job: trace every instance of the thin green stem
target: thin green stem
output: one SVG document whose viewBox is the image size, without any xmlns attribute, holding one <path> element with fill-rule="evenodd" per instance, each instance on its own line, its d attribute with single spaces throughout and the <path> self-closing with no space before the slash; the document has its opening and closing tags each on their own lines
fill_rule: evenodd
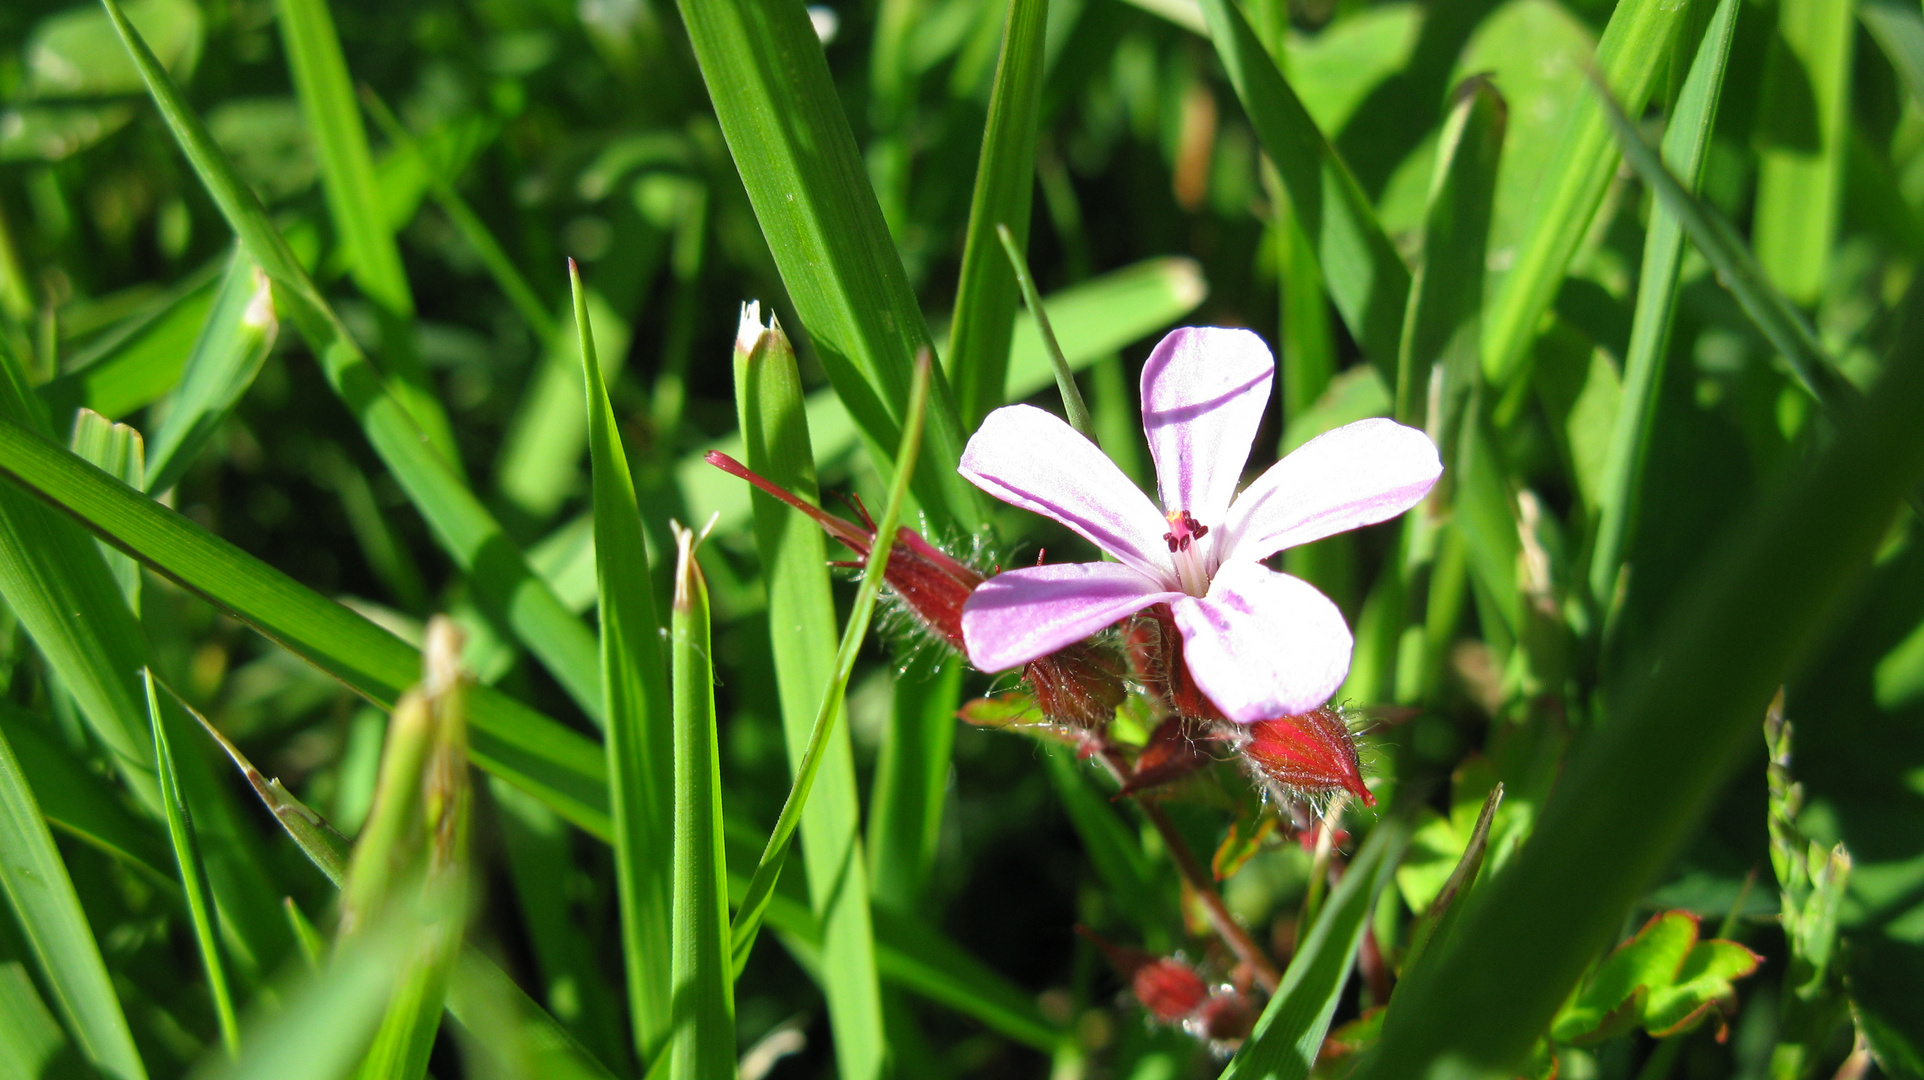
<svg viewBox="0 0 1924 1080">
<path fill-rule="evenodd" d="M 1060 347 L 1022 256 L 1008 227 L 998 224 L 997 233 L 1009 258 L 1025 303 L 1034 317 L 1048 352 L 1070 426 L 1093 443 L 1097 440 L 1093 419 L 1075 383 L 1073 372 Z"/>
</svg>

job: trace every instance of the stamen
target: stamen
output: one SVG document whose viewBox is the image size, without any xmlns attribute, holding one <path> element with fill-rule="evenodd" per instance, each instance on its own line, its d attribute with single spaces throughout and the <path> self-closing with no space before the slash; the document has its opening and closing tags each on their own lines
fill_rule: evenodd
<svg viewBox="0 0 1924 1080">
<path fill-rule="evenodd" d="M 1193 544 L 1208 534 L 1209 528 L 1197 521 L 1189 511 L 1169 511 L 1164 515 L 1172 530 L 1163 536 L 1171 554 L 1176 556 L 1174 561 L 1183 590 L 1191 595 L 1200 596 L 1207 594 L 1208 572 L 1202 564 L 1201 551 L 1192 551 Z"/>
</svg>

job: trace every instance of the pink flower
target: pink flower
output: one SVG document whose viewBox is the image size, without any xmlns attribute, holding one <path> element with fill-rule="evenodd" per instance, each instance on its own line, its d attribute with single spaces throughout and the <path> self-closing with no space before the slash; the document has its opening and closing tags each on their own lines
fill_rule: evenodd
<svg viewBox="0 0 1924 1080">
<path fill-rule="evenodd" d="M 1238 329 L 1182 328 L 1167 335 L 1148 360 L 1141 377 L 1144 426 L 1158 472 L 1162 512 L 1093 444 L 1050 413 L 1023 404 L 995 410 L 970 440 L 959 469 L 966 478 L 1002 500 L 1054 518 L 1114 556 L 1117 561 L 1045 565 L 999 573 L 974 590 L 963 608 L 962 629 L 970 661 L 985 672 L 1014 668 L 1071 644 L 1155 603 L 1168 603 L 1183 639 L 1183 657 L 1194 682 L 1229 719 L 1245 723 L 1312 710 L 1329 699 L 1347 675 L 1353 640 L 1337 607 L 1306 581 L 1264 567 L 1262 560 L 1285 549 L 1394 517 L 1421 501 L 1442 472 L 1437 450 L 1425 433 L 1384 418 L 1359 421 L 1319 436 L 1272 466 L 1238 495 L 1235 491 L 1269 397 L 1275 361 L 1257 334 Z"/>
</svg>

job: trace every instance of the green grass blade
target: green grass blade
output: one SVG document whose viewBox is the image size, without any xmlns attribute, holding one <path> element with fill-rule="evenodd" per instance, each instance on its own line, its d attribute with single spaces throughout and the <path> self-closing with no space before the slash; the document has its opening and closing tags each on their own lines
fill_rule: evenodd
<svg viewBox="0 0 1924 1080">
<path fill-rule="evenodd" d="M 681 0 L 680 9 L 723 131 L 766 239 L 815 352 L 878 460 L 900 442 L 900 427 L 906 423 L 915 355 L 931 346 L 928 329 L 881 215 L 813 27 L 800 4 L 763 4 L 754 0 Z M 987 522 L 978 492 L 956 472 L 965 434 L 945 381 L 938 371 L 932 380 L 926 452 L 930 463 L 915 488 L 924 511 L 973 531 Z"/>
<path fill-rule="evenodd" d="M 1452 400 L 1469 391 L 1462 378 L 1451 379 L 1478 360 L 1486 253 L 1507 113 L 1502 97 L 1488 80 L 1477 78 L 1465 83 L 1443 129 L 1424 227 L 1422 261 L 1412 281 L 1399 356 L 1395 389 L 1395 416 L 1402 423 L 1424 427 L 1434 365 L 1442 364 L 1447 387 L 1442 399 Z M 1447 416 L 1438 418 L 1438 431 L 1449 423 Z"/>
<path fill-rule="evenodd" d="M 1924 404 L 1924 360 L 1913 329 L 1892 353 L 1883 377 L 1821 456 L 1701 562 L 1702 572 L 1673 601 L 1653 646 L 1606 698 L 1612 714 L 1567 762 L 1530 838 L 1501 874 L 1480 886 L 1436 964 L 1422 979 L 1404 982 L 1390 1005 L 1377 1053 L 1356 1074 L 1359 1080 L 1386 1080 L 1424 1074 L 1432 1063 L 1454 1058 L 1459 1076 L 1512 1076 L 1590 961 L 1613 940 L 1636 901 L 1678 849 L 1733 767 L 1755 745 L 1757 725 L 1772 695 L 1865 571 L 1904 497 L 1924 474 L 1924 436 L 1915 421 Z"/>
<path fill-rule="evenodd" d="M 1221 1076 L 1225 1080 L 1307 1080 L 1351 970 L 1379 893 L 1392 879 L 1410 830 L 1400 819 L 1388 818 L 1378 822 L 1317 914 L 1315 922 L 1301 942 L 1282 979 L 1247 1041 Z"/>
<path fill-rule="evenodd" d="M 586 298 L 577 267 L 570 261 L 570 276 L 584 378 L 594 497 L 595 543 L 601 634 L 602 679 L 609 712 L 605 743 L 630 1017 L 637 1056 L 645 1061 L 672 1025 L 668 957 L 671 911 L 670 852 L 674 835 L 675 760 L 653 590 L 633 480 L 599 368 Z"/>
<path fill-rule="evenodd" d="M 239 1053 L 238 1023 L 219 948 L 215 912 L 192 818 L 180 787 L 161 706 L 151 669 L 142 669 L 165 819 L 191 922 L 212 995 L 223 1045 L 231 1056 Z"/>
<path fill-rule="evenodd" d="M 1117 910 L 1125 913 L 1147 936 L 1166 937 L 1169 917 L 1175 913 L 1157 887 L 1155 869 L 1143 852 L 1140 832 L 1130 830 L 1114 800 L 1099 793 L 1088 778 L 1077 755 L 1068 747 L 1050 746 L 1046 748 L 1046 764 L 1053 787 L 1088 857 Z"/>
<path fill-rule="evenodd" d="M 1645 241 L 1629 347 L 1624 366 L 1623 404 L 1618 412 L 1603 473 L 1597 530 L 1590 563 L 1589 584 L 1592 599 L 1606 610 L 1611 603 L 1635 521 L 1637 492 L 1641 491 L 1674 317 L 1685 229 L 1669 201 L 1659 198 L 1654 205 Z M 1721 0 L 1699 45 L 1663 136 L 1662 157 L 1687 190 L 1694 191 L 1700 182 L 1716 117 L 1739 9 L 1737 0 Z"/>
<path fill-rule="evenodd" d="M 667 1045 L 660 1051 L 670 1055 L 668 1074 L 674 1080 L 725 1080 L 735 1073 L 734 969 L 730 961 L 730 931 L 708 601 L 705 581 L 695 558 L 696 534 L 677 528 L 678 562 L 672 620 L 671 657 L 674 722 L 674 810 L 671 975 L 673 1009 Z M 644 1053 L 652 1073 L 658 1066 Z"/>
<path fill-rule="evenodd" d="M 829 1008 L 837 1060 L 843 1080 L 872 1080 L 883 1073 L 886 1051 L 869 907 L 869 880 L 860 831 L 860 808 L 853 754 L 843 708 L 838 706 L 820 755 L 817 791 L 802 811 L 800 828 L 811 906 L 824 931 L 822 980 Z M 836 617 L 823 535 L 815 524 L 759 491 L 753 497 L 756 539 L 768 596 L 768 620 L 788 758 L 792 774 L 799 778 L 806 765 L 822 690 L 836 672 Z M 749 468 L 810 502 L 819 503 L 796 356 L 780 326 L 761 327 L 757 308 L 744 308 L 733 357 L 737 405 Z"/>
<path fill-rule="evenodd" d="M 997 225 L 996 233 L 1009 261 L 1027 309 L 1034 321 L 1047 353 L 1069 425 L 1093 443 L 1097 438 L 1094 423 L 1075 383 L 1072 369 L 1056 337 L 1046 311 L 1013 236 L 1006 225 Z"/>
<path fill-rule="evenodd" d="M 1043 79 L 1048 0 L 1010 0 L 976 175 L 953 316 L 947 369 L 953 376 L 955 397 L 964 430 L 972 430 L 989 411 L 1005 403 L 1008 352 L 1016 306 L 1016 284 L 998 250 L 997 225 L 1008 225 L 1018 252 L 1027 251 L 1035 168 L 1035 148 Z"/>
<path fill-rule="evenodd" d="M 1483 345 L 1483 370 L 1495 386 L 1508 388 L 1528 357 L 1542 318 L 1554 299 L 1569 262 L 1593 218 L 1619 160 L 1603 111 L 1586 95 L 1575 100 L 1564 123 L 1565 138 L 1541 182 L 1532 209 L 1532 221 L 1486 317 Z M 1596 65 L 1614 95 L 1633 111 L 1641 111 L 1655 87 L 1673 36 L 1685 18 L 1689 5 L 1665 0 L 1623 0 L 1615 8 L 1596 51 Z"/>
<path fill-rule="evenodd" d="M 177 385 L 192 345 L 211 308 L 216 292 L 219 264 L 214 261 L 192 274 L 151 312 L 131 318 L 67 363 L 67 370 L 35 389 L 50 414 L 63 420 L 82 406 L 117 420 L 163 397 Z"/>
<path fill-rule="evenodd" d="M 593 636 L 530 568 L 496 521 L 452 469 L 364 355 L 272 225 L 256 197 L 236 175 L 209 134 L 113 0 L 102 0 L 178 143 L 244 247 L 274 282 L 276 306 L 287 314 L 322 361 L 329 383 L 361 424 L 374 449 L 429 524 L 437 540 L 467 574 L 473 598 L 491 620 L 522 642 L 593 719 L 602 717 L 596 645 Z"/>
<path fill-rule="evenodd" d="M 766 907 L 785 861 L 788 845 L 808 799 L 845 696 L 848 681 L 869 626 L 893 544 L 877 542 L 869 553 L 848 621 L 844 629 L 827 685 L 823 688 L 803 758 L 796 768 L 793 784 L 754 872 L 747 895 L 737 910 L 732 932 L 733 970 L 739 973 L 751 951 Z M 902 442 L 895 457 L 898 467 L 887 505 L 875 528 L 877 537 L 894 537 L 899 526 L 919 448 L 927 401 L 933 379 L 933 363 L 926 353 L 918 360 Z"/>
<path fill-rule="evenodd" d="M 0 961 L 0 1072 L 10 1076 L 37 1077 L 57 1075 L 56 1068 L 82 1066 L 74 1057 L 72 1046 L 51 1011 L 47 1008 L 23 963 L 9 959 Z"/>
<path fill-rule="evenodd" d="M 274 343 L 278 327 L 269 282 L 245 251 L 237 247 L 219 284 L 212 307 L 188 358 L 169 408 L 153 438 L 145 490 L 161 493 L 172 488 L 252 384 Z"/>
<path fill-rule="evenodd" d="M 0 708 L 0 734 L 4 734 L 25 774 L 36 778 L 38 806 L 49 824 L 139 872 L 145 879 L 166 891 L 175 888 L 175 875 L 167 871 L 169 850 L 154 832 L 151 823 L 138 818 L 110 779 L 94 770 L 41 719 L 11 706 Z"/>
<path fill-rule="evenodd" d="M 78 898 L 22 770 L 5 737 L 0 734 L 0 882 L 58 1009 L 86 1060 L 116 1080 L 143 1080 L 147 1075 Z"/>
<path fill-rule="evenodd" d="M 879 754 L 872 783 L 867 840 L 872 895 L 876 905 L 904 913 L 914 912 L 924 896 L 940 836 L 965 662 L 958 656 L 913 658 L 895 680 L 891 722 Z"/>
<path fill-rule="evenodd" d="M 1900 76 L 1916 103 L 1924 104 L 1924 13 L 1920 13 L 1919 6 L 1900 0 L 1861 0 L 1857 5 L 1858 16 Z"/>
<path fill-rule="evenodd" d="M 1721 213 L 1688 190 L 1644 139 L 1614 100 L 1598 94 L 1629 165 L 1676 218 L 1716 272 L 1719 280 L 1736 298 L 1757 329 L 1783 357 L 1804 387 L 1835 417 L 1855 404 L 1861 394 L 1838 373 L 1806 318 L 1772 284 L 1765 270 Z"/>
<path fill-rule="evenodd" d="M 1282 324 L 1279 333 L 1279 371 L 1285 428 L 1320 400 L 1336 370 L 1336 346 L 1321 274 L 1314 249 L 1293 212 L 1280 198 L 1273 229 L 1279 254 L 1279 306 Z M 1280 192 L 1280 178 L 1272 190 Z"/>
<path fill-rule="evenodd" d="M 1758 114 L 1762 130 L 1752 231 L 1758 261 L 1774 284 L 1795 303 L 1813 304 L 1823 291 L 1838 223 L 1848 133 L 1852 50 L 1856 28 L 1851 0 L 1783 0 L 1777 6 L 1777 36 L 1765 62 Z"/>
<path fill-rule="evenodd" d="M 1202 5 L 1219 58 L 1288 194 L 1296 219 L 1315 249 L 1331 299 L 1366 355 L 1392 385 L 1410 281 L 1409 271 L 1379 223 L 1367 196 L 1279 71 L 1274 60 L 1233 0 L 1203 0 Z"/>
<path fill-rule="evenodd" d="M 388 631 L 305 586 L 14 423 L 0 417 L 0 473 L 59 508 L 149 567 L 201 596 L 382 707 L 390 709 L 419 673 L 419 653 Z M 537 795 L 565 817 L 596 836 L 610 837 L 602 752 L 591 741 L 505 695 L 480 686 L 474 690 L 470 750 L 477 763 Z M 10 488 L 0 492 L 0 506 L 20 494 Z M 146 753 L 130 743 L 126 752 L 144 760 Z M 20 505 L 46 512 L 29 499 Z M 70 636 L 79 622 L 58 631 Z M 129 672 L 145 663 L 135 658 Z"/>
<path fill-rule="evenodd" d="M 143 440 L 139 432 L 130 426 L 115 423 L 88 409 L 82 409 L 75 417 L 71 446 L 76 455 L 88 461 L 137 491 L 144 488 L 145 461 Z M 98 546 L 126 601 L 129 610 L 137 616 L 140 611 L 141 583 L 139 565 L 125 554 L 97 541 Z"/>
<path fill-rule="evenodd" d="M 414 302 L 394 234 L 386 216 L 366 135 L 340 43 L 325 0 L 276 0 L 276 9 L 294 83 L 313 141 L 330 218 L 338 235 L 353 282 L 380 310 L 385 358 L 394 378 L 390 389 L 446 462 L 458 471 L 460 459 L 449 422 L 411 340 Z"/>
</svg>

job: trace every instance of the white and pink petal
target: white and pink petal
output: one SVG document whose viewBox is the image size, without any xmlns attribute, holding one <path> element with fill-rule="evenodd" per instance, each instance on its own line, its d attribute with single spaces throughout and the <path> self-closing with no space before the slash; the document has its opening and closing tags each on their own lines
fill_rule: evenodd
<svg viewBox="0 0 1924 1080">
<path fill-rule="evenodd" d="M 1174 330 L 1161 341 L 1146 362 L 1140 379 L 1144 430 L 1157 467 L 1160 497 L 1165 512 L 1188 512 L 1205 528 L 1219 527 L 1232 500 L 1270 396 L 1275 367 L 1273 355 L 1259 336 L 1246 329 L 1191 327 Z"/>
<path fill-rule="evenodd" d="M 1346 678 L 1354 641 L 1338 607 L 1306 581 L 1270 570 L 1253 561 L 1222 565 L 1213 580 L 1207 597 L 1180 597 L 1171 604 L 1183 640 L 1184 660 L 1196 684 L 1230 720 L 1246 723 L 1305 712 L 1325 704 Z"/>
<path fill-rule="evenodd" d="M 1164 590 L 1160 583 L 1120 563 L 1069 563 L 1023 568 L 994 575 L 976 588 L 962 608 L 963 635 L 970 662 L 980 670 L 991 672 L 1015 668 L 1087 638 L 1151 604 L 1182 595 Z"/>
<path fill-rule="evenodd" d="M 1424 432 L 1381 417 L 1355 422 L 1320 435 L 1274 464 L 1237 497 L 1230 509 L 1218 556 L 1223 563 L 1261 560 L 1278 551 L 1395 517 L 1419 503 L 1441 475 L 1442 467 L 1436 446 Z"/>
<path fill-rule="evenodd" d="M 1100 449 L 1054 415 L 1025 404 L 993 410 L 966 446 L 958 469 L 964 477 L 999 499 L 1057 520 L 1146 576 L 1165 582 L 1174 581 L 1174 570 L 1163 535 L 1169 527 L 1151 502 Z"/>
</svg>

